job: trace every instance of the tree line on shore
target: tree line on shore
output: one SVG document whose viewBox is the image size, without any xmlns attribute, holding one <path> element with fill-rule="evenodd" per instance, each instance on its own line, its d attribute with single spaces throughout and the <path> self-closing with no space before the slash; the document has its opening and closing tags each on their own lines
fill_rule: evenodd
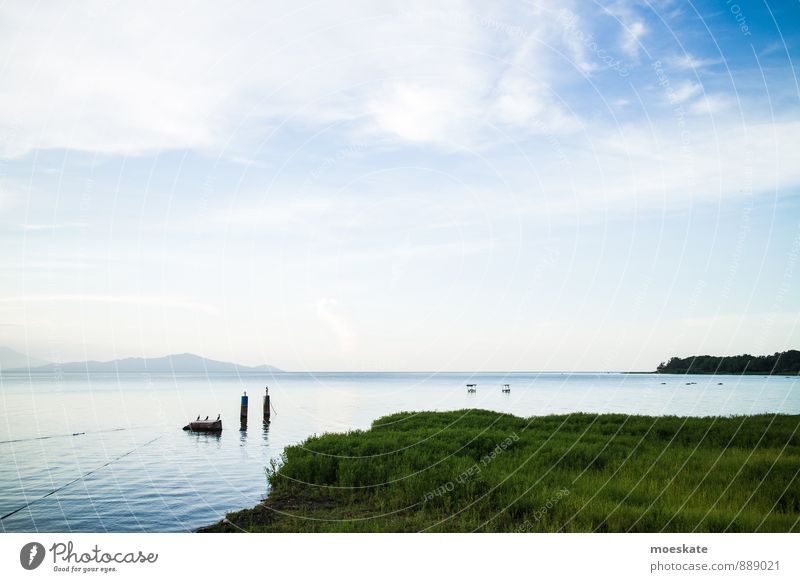
<svg viewBox="0 0 800 582">
<path fill-rule="evenodd" d="M 800 373 L 800 350 L 790 350 L 770 355 L 756 356 L 745 354 L 733 356 L 716 356 L 704 355 L 690 356 L 685 358 L 673 357 L 666 362 L 661 362 L 657 368 L 657 373 L 690 374 L 749 374 L 772 375 L 796 375 Z"/>
</svg>

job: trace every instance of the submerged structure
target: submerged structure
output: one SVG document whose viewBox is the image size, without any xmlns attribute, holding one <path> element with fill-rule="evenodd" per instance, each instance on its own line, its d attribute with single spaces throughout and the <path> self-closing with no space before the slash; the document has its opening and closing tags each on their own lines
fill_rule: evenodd
<svg viewBox="0 0 800 582">
<path fill-rule="evenodd" d="M 191 422 L 182 428 L 184 431 L 205 432 L 222 432 L 222 422 L 219 414 L 216 420 L 209 420 L 209 416 L 202 420 L 201 421 L 199 415 L 196 420 Z"/>
</svg>

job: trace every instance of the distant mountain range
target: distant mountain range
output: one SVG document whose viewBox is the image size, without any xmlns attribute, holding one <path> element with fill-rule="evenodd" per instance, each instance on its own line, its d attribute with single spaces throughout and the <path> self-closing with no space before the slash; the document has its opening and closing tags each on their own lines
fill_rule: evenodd
<svg viewBox="0 0 800 582">
<path fill-rule="evenodd" d="M 126 358 L 103 362 L 97 361 L 58 363 L 51 363 L 33 359 L 7 348 L 0 348 L 0 371 L 9 372 L 54 373 L 202 373 L 259 373 L 282 372 L 279 368 L 270 365 L 248 366 L 214 360 L 188 353 L 171 355 L 155 358 Z"/>
<path fill-rule="evenodd" d="M 4 371 L 17 368 L 37 367 L 49 364 L 49 361 L 33 358 L 9 348 L 0 346 L 0 371 Z"/>
</svg>

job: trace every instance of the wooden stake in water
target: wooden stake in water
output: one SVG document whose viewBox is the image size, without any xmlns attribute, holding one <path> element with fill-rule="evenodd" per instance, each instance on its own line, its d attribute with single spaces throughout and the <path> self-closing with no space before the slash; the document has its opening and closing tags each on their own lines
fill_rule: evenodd
<svg viewBox="0 0 800 582">
<path fill-rule="evenodd" d="M 248 396 L 245 390 L 241 398 L 240 418 L 241 428 L 242 430 L 246 430 L 247 426 L 248 406 Z"/>
<path fill-rule="evenodd" d="M 268 386 L 264 389 L 266 390 L 263 403 L 263 423 L 270 423 L 270 411 L 271 407 L 270 402 L 270 397 L 268 391 Z"/>
</svg>

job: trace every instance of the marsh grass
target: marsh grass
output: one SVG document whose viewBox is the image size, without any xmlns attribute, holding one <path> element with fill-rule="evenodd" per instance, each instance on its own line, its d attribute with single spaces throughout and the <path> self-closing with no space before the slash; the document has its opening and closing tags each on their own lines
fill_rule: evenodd
<svg viewBox="0 0 800 582">
<path fill-rule="evenodd" d="M 400 413 L 377 419 L 369 430 L 316 436 L 286 449 L 282 459 L 267 471 L 271 490 L 268 499 L 258 507 L 228 515 L 229 524 L 219 523 L 205 531 L 355 532 L 468 531 L 499 532 L 521 531 L 544 532 L 800 532 L 800 416 L 766 415 L 719 418 L 652 417 L 611 414 L 577 414 L 524 418 L 482 410 L 464 410 L 451 412 Z"/>
</svg>

